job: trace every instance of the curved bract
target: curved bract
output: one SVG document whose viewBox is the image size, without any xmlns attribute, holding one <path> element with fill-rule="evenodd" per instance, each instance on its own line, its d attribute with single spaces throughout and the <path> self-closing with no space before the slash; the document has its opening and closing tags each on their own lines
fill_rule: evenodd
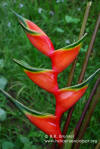
<svg viewBox="0 0 100 149">
<path fill-rule="evenodd" d="M 85 34 L 82 38 L 73 44 L 70 45 L 62 48 L 55 51 L 53 51 L 53 52 L 50 56 L 52 62 L 52 66 L 53 70 L 54 70 L 58 73 L 59 73 L 61 72 L 71 64 L 78 54 L 80 50 L 82 43 L 85 38 L 87 34 Z"/>
<path fill-rule="evenodd" d="M 46 114 L 38 112 L 34 110 L 32 110 L 28 108 L 16 100 L 6 92 L 4 90 L 0 89 L 0 90 L 14 105 L 29 119 L 32 124 L 33 124 L 48 135 L 53 137 L 58 143 L 60 145 L 62 144 L 63 140 L 60 129 L 59 124 L 58 118 L 55 116 L 51 114 Z"/>
<path fill-rule="evenodd" d="M 49 54 L 51 54 L 54 49 L 53 45 L 51 41 L 47 35 L 35 24 L 29 20 L 24 18 L 25 17 L 23 17 L 19 15 L 15 12 L 14 13 L 18 18 L 19 22 L 24 30 L 25 30 L 25 32 L 28 38 L 33 45 L 40 51 L 47 56 L 49 56 Z"/>
<path fill-rule="evenodd" d="M 58 90 L 57 80 L 56 82 L 57 79 L 57 76 L 56 76 L 54 71 L 52 70 L 44 71 L 40 71 L 36 73 L 37 72 L 33 72 L 26 70 L 24 70 L 25 72 L 31 80 L 42 88 L 49 92 L 54 93 Z"/>
<path fill-rule="evenodd" d="M 19 65 L 24 68 L 24 71 L 31 80 L 39 86 L 44 89 L 48 91 L 49 92 L 54 93 L 58 90 L 57 77 L 56 73 L 52 70 L 48 69 L 36 68 L 32 67 L 25 62 L 24 61 L 20 61 L 15 59 L 13 60 Z"/>
<path fill-rule="evenodd" d="M 55 96 L 56 100 L 56 116 L 58 116 L 60 120 L 61 115 L 70 108 L 83 96 L 85 92 L 88 87 L 88 86 L 91 81 L 100 70 L 99 68 L 95 73 L 94 73 L 86 80 L 82 83 L 74 86 L 68 87 L 61 89 L 59 89 Z"/>
<path fill-rule="evenodd" d="M 56 97 L 56 116 L 60 118 L 59 119 L 61 118 L 62 114 L 70 108 L 82 97 L 86 90 L 88 86 L 84 86 L 83 88 L 78 89 L 74 90 L 76 89 L 70 89 L 72 88 L 69 89 L 65 88 L 67 89 L 62 89 L 58 91 L 55 97 Z"/>
</svg>

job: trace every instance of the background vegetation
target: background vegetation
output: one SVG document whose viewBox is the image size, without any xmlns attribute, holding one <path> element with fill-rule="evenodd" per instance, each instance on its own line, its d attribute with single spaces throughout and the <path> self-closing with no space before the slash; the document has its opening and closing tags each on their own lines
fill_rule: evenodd
<svg viewBox="0 0 100 149">
<path fill-rule="evenodd" d="M 27 62 L 31 65 L 36 67 L 51 68 L 51 63 L 49 59 L 34 48 L 29 41 L 26 36 L 22 29 L 19 25 L 14 15 L 12 14 L 11 9 L 15 10 L 19 14 L 33 21 L 44 30 L 51 39 L 56 49 L 60 48 L 64 46 L 72 43 L 78 39 L 79 34 L 84 13 L 87 1 L 70 0 L 40 0 L 23 0 L 1 0 L 0 3 L 0 60 L 0 86 L 4 87 L 7 91 L 23 103 L 29 107 L 37 110 L 42 112 L 49 112 L 54 114 L 55 106 L 55 101 L 53 96 L 37 86 L 26 76 L 21 68 L 15 64 L 12 60 L 14 58 L 21 60 L 25 60 Z M 40 131 L 34 126 L 9 102 L 6 99 L 1 93 L 0 96 L 0 107 L 4 109 L 7 113 L 7 117 L 5 121 L 0 122 L 0 149 L 39 149 L 46 148 L 46 145 L 44 141 L 45 137 L 44 133 Z M 88 37 L 84 43 L 79 56 L 75 73 L 74 77 L 73 84 L 77 83 L 78 78 L 84 58 L 87 49 L 92 35 L 98 14 L 100 10 L 100 3 L 98 0 L 94 0 L 92 5 L 88 21 L 86 28 L 86 32 L 88 33 Z M 96 108 L 93 116 L 91 120 L 90 124 L 84 137 L 84 139 L 89 140 L 100 140 L 100 104 L 98 104 Z M 85 77 L 86 78 L 93 73 L 96 69 L 100 67 L 100 31 L 99 29 L 97 36 L 94 46 L 93 51 L 89 60 L 88 67 L 86 72 Z M 83 97 L 76 105 L 71 122 L 70 128 L 68 133 L 75 127 L 85 104 L 96 80 L 96 78 L 91 84 L 86 93 Z M 68 74 L 70 70 L 69 66 L 65 71 L 60 74 L 58 78 L 59 86 L 61 88 L 66 86 Z M 95 144 L 91 143 L 92 144 L 82 144 L 80 149 L 90 149 L 94 148 Z M 62 119 L 62 128 L 66 117 L 67 111 Z"/>
</svg>

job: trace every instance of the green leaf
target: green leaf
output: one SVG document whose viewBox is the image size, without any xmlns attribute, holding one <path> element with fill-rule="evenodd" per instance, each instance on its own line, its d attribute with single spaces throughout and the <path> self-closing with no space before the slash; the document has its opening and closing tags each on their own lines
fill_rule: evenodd
<svg viewBox="0 0 100 149">
<path fill-rule="evenodd" d="M 41 15 L 44 20 L 47 21 L 48 21 L 48 16 L 47 18 L 46 14 L 42 13 Z"/>
<path fill-rule="evenodd" d="M 65 21 L 68 23 L 75 23 L 76 24 L 80 22 L 80 19 L 78 18 L 74 18 L 70 16 L 65 15 L 67 16 L 65 16 Z"/>
<path fill-rule="evenodd" d="M 36 148 L 40 149 L 41 148 L 35 145 L 25 144 L 24 143 L 24 148 L 22 149 L 38 149 Z"/>
<path fill-rule="evenodd" d="M 28 138 L 21 135 L 20 136 L 19 138 L 21 143 L 26 144 L 26 143 L 29 144 L 29 139 Z"/>
<path fill-rule="evenodd" d="M 7 80 L 5 77 L 1 76 L 0 77 L 0 87 L 1 89 L 5 89 L 6 86 L 8 81 Z"/>
<path fill-rule="evenodd" d="M 61 28 L 57 27 L 56 30 L 57 32 L 62 33 L 65 31 Z"/>
<path fill-rule="evenodd" d="M 80 65 L 80 63 L 78 61 L 76 64 L 76 67 L 79 67 Z"/>
<path fill-rule="evenodd" d="M 32 148 L 31 144 L 26 144 L 28 143 L 24 144 L 24 148 L 22 149 L 32 149 Z"/>
<path fill-rule="evenodd" d="M 71 149 L 73 140 L 74 132 L 73 130 L 66 138 L 64 146 L 64 149 Z M 68 137 L 71 136 L 73 137 Z"/>
<path fill-rule="evenodd" d="M 11 142 L 6 141 L 2 143 L 2 149 L 14 149 L 14 147 L 15 145 Z"/>
<path fill-rule="evenodd" d="M 81 52 L 87 52 L 88 46 L 87 44 L 86 46 L 83 47 L 85 48 L 81 48 Z"/>
<path fill-rule="evenodd" d="M 6 112 L 2 109 L 0 107 L 0 122 L 4 121 L 5 119 L 6 121 L 7 116 Z"/>
<path fill-rule="evenodd" d="M 2 59 L 0 59 L 0 68 L 3 68 L 4 66 L 4 60 Z"/>
<path fill-rule="evenodd" d="M 39 148 L 38 148 L 35 144 L 34 146 L 33 144 L 31 149 L 38 149 L 36 148 L 41 149 Z"/>
</svg>

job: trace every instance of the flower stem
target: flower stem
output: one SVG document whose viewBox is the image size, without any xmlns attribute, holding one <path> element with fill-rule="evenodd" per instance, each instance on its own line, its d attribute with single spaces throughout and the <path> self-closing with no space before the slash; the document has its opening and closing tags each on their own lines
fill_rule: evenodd
<svg viewBox="0 0 100 149">
<path fill-rule="evenodd" d="M 88 63 L 89 57 L 93 48 L 93 46 L 95 41 L 96 35 L 98 31 L 100 24 L 100 14 L 99 14 L 96 24 L 92 37 L 92 39 L 91 39 L 89 47 L 87 52 L 86 53 L 86 54 L 83 65 L 79 78 L 79 83 L 81 83 L 84 78 L 85 73 L 86 69 Z"/>
<path fill-rule="evenodd" d="M 75 128 L 78 129 L 80 128 L 80 123 L 83 122 L 80 130 L 79 134 L 76 135 L 78 135 L 77 140 L 81 140 L 84 135 L 85 132 L 88 126 L 88 125 L 93 113 L 96 106 L 99 101 L 100 97 L 100 75 L 98 79 L 99 80 L 97 80 L 95 85 L 91 93 L 87 103 L 82 114 L 82 116 L 78 123 L 77 127 Z M 79 149 L 80 145 L 80 143 L 78 143 L 74 145 L 75 146 L 71 148 L 75 149 Z"/>
<path fill-rule="evenodd" d="M 96 25 L 94 30 L 90 44 L 87 52 L 86 55 L 83 65 L 82 69 L 79 79 L 79 81 L 77 82 L 81 83 L 84 77 L 86 68 L 87 66 L 89 57 L 93 48 L 93 46 L 96 36 L 98 29 L 100 25 L 100 14 L 99 14 Z M 76 127 L 76 131 L 75 136 L 77 136 L 77 132 L 78 133 L 81 126 L 83 120 L 87 111 L 88 106 L 89 106 L 90 103 L 89 100 L 85 106 L 84 110 L 80 119 Z"/>
<path fill-rule="evenodd" d="M 85 29 L 87 21 L 89 14 L 90 9 L 92 2 L 88 2 L 86 8 L 84 16 L 83 21 L 80 32 L 79 37 L 79 39 L 82 37 L 85 31 Z M 69 76 L 67 86 L 70 86 L 72 82 L 73 78 L 76 65 L 77 59 L 77 57 L 72 64 L 71 70 Z"/>
<path fill-rule="evenodd" d="M 88 2 L 86 8 L 84 16 L 83 21 L 80 32 L 79 36 L 79 40 L 81 38 L 84 33 L 86 25 L 87 20 L 89 15 L 89 12 L 91 5 L 92 2 Z M 69 125 L 71 118 L 74 108 L 73 106 L 69 111 L 68 114 L 64 127 L 63 131 L 63 135 L 66 135 Z M 68 84 L 66 85 L 70 86 L 71 85 L 74 73 L 74 71 L 76 64 L 77 58 L 76 58 L 72 65 L 72 66 L 69 76 L 68 80 Z"/>
</svg>

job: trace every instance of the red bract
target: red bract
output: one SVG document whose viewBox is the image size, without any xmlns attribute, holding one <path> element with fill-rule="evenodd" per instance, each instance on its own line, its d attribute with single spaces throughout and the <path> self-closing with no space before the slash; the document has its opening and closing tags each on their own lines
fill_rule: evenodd
<svg viewBox="0 0 100 149">
<path fill-rule="evenodd" d="M 26 63 L 24 61 L 20 61 L 15 59 L 13 60 L 19 65 L 24 68 L 24 71 L 31 80 L 39 86 L 44 89 L 48 91 L 48 92 L 55 93 L 58 89 L 57 78 L 57 74 L 53 71 L 55 70 L 45 69 L 39 68 L 35 68 L 30 66 Z"/>
<path fill-rule="evenodd" d="M 40 51 L 47 56 L 49 56 L 49 54 L 51 54 L 54 49 L 53 45 L 49 38 L 48 37 L 37 25 L 21 16 L 16 13 L 15 13 L 18 18 L 19 22 L 25 31 L 26 34 L 31 43 Z"/>
<path fill-rule="evenodd" d="M 70 108 L 82 97 L 85 92 L 87 88 L 87 86 L 83 86 L 85 87 L 78 89 L 68 88 L 67 90 L 67 88 L 59 90 L 56 96 L 56 114 L 59 118 L 60 120 L 60 118 L 64 112 L 68 110 Z"/>
<path fill-rule="evenodd" d="M 91 81 L 100 70 L 99 68 L 97 71 L 90 76 L 87 80 L 80 84 L 74 86 L 68 87 L 61 89 L 58 90 L 55 95 L 56 101 L 56 111 L 55 115 L 60 119 L 63 113 L 73 106 L 84 94 L 86 90 L 87 89 L 89 84 Z"/>
<path fill-rule="evenodd" d="M 46 70 L 48 71 L 44 70 L 46 71 L 33 72 L 26 70 L 24 70 L 25 72 L 32 81 L 33 81 L 38 85 L 49 92 L 54 93 L 58 90 L 58 86 L 56 80 L 57 78 L 54 71 L 52 70 Z"/>
<path fill-rule="evenodd" d="M 58 143 L 60 146 L 63 142 L 63 140 L 61 132 L 59 123 L 58 119 L 59 118 L 53 115 L 48 115 L 40 116 L 32 115 L 28 113 L 26 113 L 26 117 L 31 121 L 31 123 L 35 125 L 48 135 L 55 139 Z"/>
<path fill-rule="evenodd" d="M 70 45 L 62 48 L 53 52 L 50 56 L 52 63 L 52 67 L 54 71 L 55 69 L 55 72 L 59 73 L 61 72 L 67 67 L 71 64 L 78 54 L 80 50 L 82 43 L 82 41 L 85 39 L 86 33 L 82 38 L 73 44 Z"/>
<path fill-rule="evenodd" d="M 38 128 L 44 132 L 48 135 L 53 137 L 58 143 L 60 145 L 62 144 L 63 140 L 60 129 L 59 124 L 59 122 L 58 117 L 54 116 L 55 115 L 41 113 L 34 110 L 32 110 L 28 108 L 16 100 L 11 96 L 7 93 L 1 89 L 0 90 L 1 92 L 10 99 L 12 103 L 13 102 L 16 107 L 29 119 L 31 123 L 38 127 Z"/>
</svg>

